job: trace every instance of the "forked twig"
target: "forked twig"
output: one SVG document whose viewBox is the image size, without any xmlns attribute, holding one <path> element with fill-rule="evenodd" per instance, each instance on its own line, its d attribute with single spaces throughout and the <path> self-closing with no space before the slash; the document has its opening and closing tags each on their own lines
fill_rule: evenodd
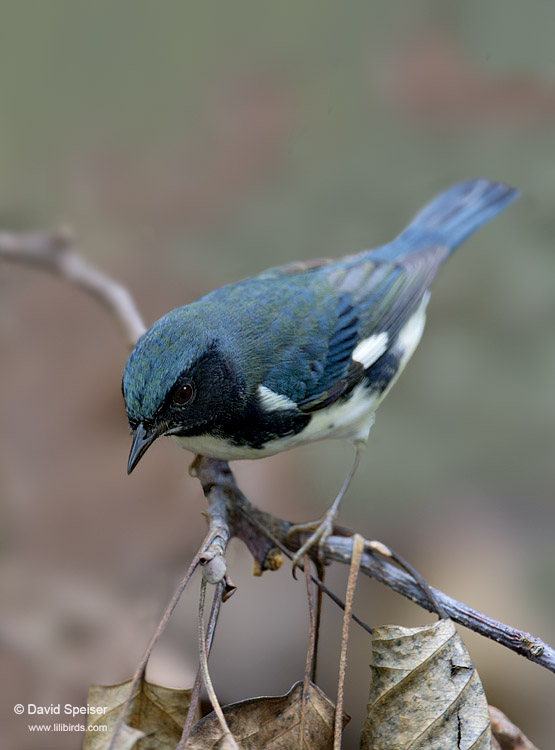
<svg viewBox="0 0 555 750">
<path fill-rule="evenodd" d="M 208 666 L 208 651 L 205 636 L 204 613 L 207 582 L 204 578 L 201 583 L 200 594 L 198 630 L 199 640 L 200 667 L 205 688 L 208 694 L 211 704 L 220 724 L 223 734 L 227 741 L 229 747 L 240 750 L 230 730 L 219 702 L 210 677 Z M 222 584 L 218 584 L 215 594 L 221 596 Z"/>
<path fill-rule="evenodd" d="M 192 561 L 186 574 L 182 580 L 169 603 L 159 624 L 147 647 L 135 672 L 126 698 L 114 727 L 110 743 L 108 750 L 115 750 L 117 737 L 123 725 L 132 700 L 138 685 L 144 674 L 149 659 L 156 644 L 163 633 L 165 628 L 194 572 L 199 564 L 199 554 L 197 553 Z"/>
<path fill-rule="evenodd" d="M 189 707 L 180 740 L 175 750 L 184 750 L 187 741 L 194 723 L 196 711 L 200 694 L 200 689 L 202 681 L 202 675 L 200 665 L 199 666 L 193 687 Z M 214 594 L 211 611 L 205 637 L 207 654 L 209 654 L 212 646 L 215 629 L 217 622 L 219 613 L 223 599 L 223 595 L 219 587 Z M 225 584 L 220 585 L 225 587 Z"/>
</svg>

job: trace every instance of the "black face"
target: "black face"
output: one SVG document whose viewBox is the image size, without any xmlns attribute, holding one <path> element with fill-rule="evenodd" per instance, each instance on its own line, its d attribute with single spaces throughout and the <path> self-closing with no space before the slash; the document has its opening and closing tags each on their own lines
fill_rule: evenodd
<svg viewBox="0 0 555 750">
<path fill-rule="evenodd" d="M 214 432 L 230 413 L 237 413 L 243 410 L 246 397 L 246 388 L 227 359 L 214 345 L 185 373 L 181 375 L 169 391 L 155 418 L 156 427 L 163 427 L 163 433 L 184 436 L 191 436 Z"/>
<path fill-rule="evenodd" d="M 190 436 L 219 433 L 231 414 L 243 414 L 246 401 L 246 389 L 244 383 L 223 353 L 214 344 L 185 372 L 181 374 L 168 391 L 152 418 L 135 417 L 128 420 L 133 431 L 133 440 L 128 463 L 128 474 L 132 471 L 151 444 L 162 435 Z"/>
</svg>

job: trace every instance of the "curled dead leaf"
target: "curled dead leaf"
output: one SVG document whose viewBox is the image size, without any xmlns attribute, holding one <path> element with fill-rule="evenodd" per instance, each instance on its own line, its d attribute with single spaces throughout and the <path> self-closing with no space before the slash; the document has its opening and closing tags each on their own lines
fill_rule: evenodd
<svg viewBox="0 0 555 750">
<path fill-rule="evenodd" d="M 228 725 L 241 750 L 283 750 L 294 748 L 300 750 L 325 750 L 333 747 L 333 733 L 335 709 L 333 704 L 317 686 L 310 684 L 309 696 L 305 708 L 303 725 L 301 729 L 302 683 L 298 682 L 283 696 L 253 698 L 223 707 L 223 711 Z M 199 721 L 193 729 L 186 745 L 186 750 L 223 750 L 225 740 L 220 723 L 212 712 Z M 344 726 L 350 718 L 344 713 Z"/>
<path fill-rule="evenodd" d="M 361 750 L 403 750 L 409 747 L 413 750 L 444 750 L 451 747 L 460 750 L 489 750 L 491 746 L 491 732 L 487 704 L 481 683 L 475 668 L 451 620 L 441 620 L 432 625 L 413 629 L 394 626 L 374 628 L 372 644 L 372 678 L 367 715 L 361 739 Z"/>
</svg>

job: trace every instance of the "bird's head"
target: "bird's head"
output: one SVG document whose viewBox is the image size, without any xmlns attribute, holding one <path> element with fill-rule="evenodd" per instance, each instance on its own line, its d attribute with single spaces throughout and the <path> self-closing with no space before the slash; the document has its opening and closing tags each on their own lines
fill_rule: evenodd
<svg viewBox="0 0 555 750">
<path fill-rule="evenodd" d="M 195 436 L 210 433 L 228 412 L 240 409 L 245 397 L 245 387 L 226 345 L 225 337 L 207 321 L 201 311 L 192 305 L 174 310 L 163 317 L 139 339 L 127 362 L 123 375 L 122 388 L 128 420 L 133 436 L 128 465 L 129 474 L 154 440 L 163 435 Z"/>
</svg>

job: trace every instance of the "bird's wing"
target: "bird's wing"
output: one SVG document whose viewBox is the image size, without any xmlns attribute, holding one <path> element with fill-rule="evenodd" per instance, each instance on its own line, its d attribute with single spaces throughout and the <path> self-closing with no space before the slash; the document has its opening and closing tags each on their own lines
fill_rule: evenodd
<svg viewBox="0 0 555 750">
<path fill-rule="evenodd" d="M 401 330 L 418 308 L 448 249 L 440 246 L 431 246 L 397 262 L 372 261 L 368 255 L 356 257 L 321 269 L 337 300 L 335 324 L 329 337 L 327 349 L 319 364 L 321 371 L 319 378 L 311 383 L 304 398 L 298 403 L 298 407 L 307 413 L 326 407 L 347 392 L 363 377 L 365 372 L 390 348 Z"/>
<path fill-rule="evenodd" d="M 321 305 L 322 295 L 328 294 L 335 305 L 333 310 L 326 306 L 325 320 L 327 327 L 325 334 L 307 324 L 297 337 L 307 356 L 311 347 L 310 336 L 317 332 L 315 348 L 321 347 L 316 357 L 304 356 L 295 361 L 298 386 L 293 397 L 301 410 L 314 411 L 328 405 L 350 390 L 390 348 L 401 330 L 418 308 L 439 266 L 449 253 L 484 223 L 492 218 L 518 196 L 518 191 L 503 184 L 481 179 L 457 184 L 437 196 L 420 211 L 406 229 L 392 242 L 379 248 L 337 261 L 319 260 L 293 264 L 267 272 L 266 278 L 301 277 L 307 287 L 314 287 L 314 302 Z M 322 292 L 319 286 L 322 279 L 327 283 L 327 291 Z"/>
</svg>

